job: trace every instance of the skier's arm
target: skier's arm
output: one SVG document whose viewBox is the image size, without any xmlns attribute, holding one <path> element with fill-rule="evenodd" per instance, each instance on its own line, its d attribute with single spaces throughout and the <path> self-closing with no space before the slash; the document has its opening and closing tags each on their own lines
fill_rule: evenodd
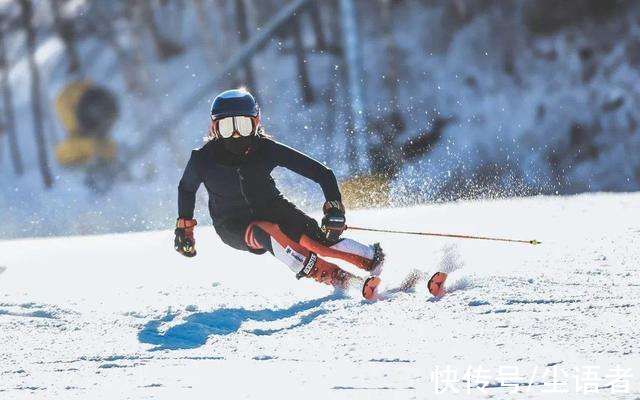
<svg viewBox="0 0 640 400">
<path fill-rule="evenodd" d="M 327 201 L 341 201 L 341 196 L 335 175 L 332 170 L 310 157 L 292 148 L 277 142 L 273 142 L 272 150 L 274 159 L 277 165 L 284 167 L 307 178 L 312 180 L 320 185 Z"/>
<path fill-rule="evenodd" d="M 196 169 L 195 162 L 195 151 L 194 151 L 184 171 L 178 187 L 178 212 L 179 218 L 189 219 L 193 219 L 196 199 L 196 193 L 202 181 Z"/>
<path fill-rule="evenodd" d="M 195 207 L 196 193 L 201 183 L 201 180 L 195 166 L 195 152 L 192 152 L 191 157 L 186 167 L 179 184 L 178 190 L 179 194 L 178 199 L 178 211 L 179 217 L 176 223 L 174 246 L 175 250 L 187 257 L 193 257 L 197 254 L 195 246 L 194 229 L 198 222 L 193 217 Z"/>
</svg>

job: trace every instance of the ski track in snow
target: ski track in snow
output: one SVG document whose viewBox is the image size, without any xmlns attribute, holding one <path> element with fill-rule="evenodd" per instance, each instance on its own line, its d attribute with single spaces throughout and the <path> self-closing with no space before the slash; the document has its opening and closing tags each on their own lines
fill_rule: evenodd
<svg viewBox="0 0 640 400">
<path fill-rule="evenodd" d="M 572 369 L 596 365 L 598 393 L 588 398 L 638 399 L 640 375 L 638 327 L 640 320 L 640 237 L 636 220 L 628 216 L 638 212 L 639 194 L 597 194 L 560 198 L 535 198 L 436 205 L 403 209 L 354 211 L 348 215 L 352 223 L 459 233 L 477 233 L 540 239 L 540 246 L 358 234 L 359 240 L 381 241 L 388 255 L 382 278 L 388 290 L 386 298 L 377 302 L 362 301 L 355 292 L 339 293 L 308 280 L 298 281 L 272 257 L 238 253 L 222 245 L 211 228 L 197 229 L 198 257 L 190 261 L 172 252 L 172 231 L 86 237 L 0 241 L 0 264 L 12 267 L 0 269 L 0 399 L 177 398 L 218 394 L 223 398 L 290 398 L 488 398 L 583 398 L 585 394 L 572 390 L 567 394 L 547 393 L 550 379 L 532 372 L 553 368 Z M 629 395 L 614 395 L 606 373 L 618 365 L 633 371 Z M 454 386 L 460 393 L 434 394 L 434 370 L 448 367 L 458 371 Z M 448 271 L 447 295 L 440 300 L 429 297 L 424 279 L 437 269 Z M 466 368 L 489 368 L 488 379 L 482 384 L 464 379 Z M 416 267 L 418 280 L 414 291 L 396 289 Z M 500 380 L 498 368 L 517 366 L 518 375 Z"/>
</svg>

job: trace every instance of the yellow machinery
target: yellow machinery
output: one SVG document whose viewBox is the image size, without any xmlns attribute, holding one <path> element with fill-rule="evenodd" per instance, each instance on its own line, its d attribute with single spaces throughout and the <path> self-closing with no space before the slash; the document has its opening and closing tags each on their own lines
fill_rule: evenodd
<svg viewBox="0 0 640 400">
<path fill-rule="evenodd" d="M 118 115 L 118 107 L 116 99 L 112 92 L 87 80 L 77 80 L 65 86 L 55 100 L 55 110 L 68 135 L 65 139 L 57 145 L 55 150 L 57 159 L 60 164 L 66 166 L 80 166 L 95 163 L 109 162 L 115 159 L 117 151 L 117 145 L 109 136 L 110 131 Z"/>
</svg>

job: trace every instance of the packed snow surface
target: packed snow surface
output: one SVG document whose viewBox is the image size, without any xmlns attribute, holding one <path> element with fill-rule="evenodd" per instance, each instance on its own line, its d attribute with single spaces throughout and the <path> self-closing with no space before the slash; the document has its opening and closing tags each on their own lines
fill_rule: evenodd
<svg viewBox="0 0 640 400">
<path fill-rule="evenodd" d="M 335 293 L 327 287 L 307 280 L 296 280 L 288 269 L 268 255 L 258 256 L 226 248 L 203 220 L 197 230 L 198 257 L 188 260 L 172 250 L 173 231 L 47 239 L 29 239 L 0 242 L 0 399 L 277 398 L 417 398 L 585 398 L 584 390 L 592 390 L 588 398 L 638 398 L 640 374 L 640 223 L 640 194 L 594 194 L 569 197 L 549 197 L 443 204 L 400 209 L 354 211 L 348 214 L 349 224 L 375 227 L 492 235 L 541 240 L 540 246 L 349 232 L 349 236 L 368 242 L 380 241 L 388 254 L 383 280 L 392 290 L 415 268 L 428 272 L 442 268 L 450 270 L 449 294 L 439 300 L 428 297 L 422 281 L 413 292 L 390 292 L 385 300 L 366 303 L 355 293 Z"/>
</svg>

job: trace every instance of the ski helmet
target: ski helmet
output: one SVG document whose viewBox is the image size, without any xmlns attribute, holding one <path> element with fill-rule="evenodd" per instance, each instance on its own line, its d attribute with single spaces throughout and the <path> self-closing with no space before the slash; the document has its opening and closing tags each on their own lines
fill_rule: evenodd
<svg viewBox="0 0 640 400">
<path fill-rule="evenodd" d="M 253 95 L 244 88 L 224 91 L 216 96 L 212 104 L 211 111 L 211 116 L 213 120 L 227 117 L 240 116 L 258 117 L 260 113 L 259 107 Z"/>
</svg>

